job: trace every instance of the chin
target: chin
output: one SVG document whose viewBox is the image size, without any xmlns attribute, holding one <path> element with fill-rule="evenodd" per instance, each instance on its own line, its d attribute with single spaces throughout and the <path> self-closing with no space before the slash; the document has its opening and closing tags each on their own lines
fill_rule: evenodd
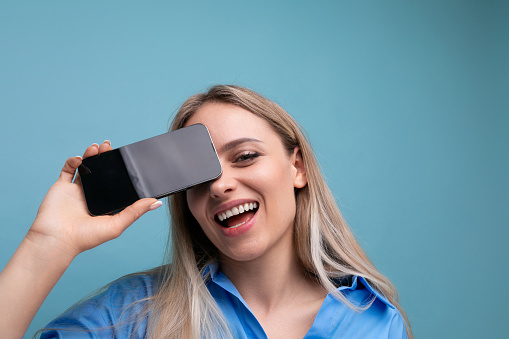
<svg viewBox="0 0 509 339">
<path fill-rule="evenodd" d="M 245 244 L 241 245 L 237 248 L 230 248 L 226 250 L 221 252 L 223 256 L 231 260 L 241 262 L 249 262 L 261 257 L 266 252 L 258 246 L 250 246 Z"/>
</svg>

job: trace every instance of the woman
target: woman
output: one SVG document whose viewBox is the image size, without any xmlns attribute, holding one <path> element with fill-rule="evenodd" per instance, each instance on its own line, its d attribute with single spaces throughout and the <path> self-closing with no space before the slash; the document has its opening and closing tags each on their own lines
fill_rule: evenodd
<svg viewBox="0 0 509 339">
<path fill-rule="evenodd" d="M 278 105 L 247 89 L 234 86 L 214 86 L 206 93 L 195 95 L 185 102 L 173 120 L 172 130 L 200 122 L 208 127 L 223 168 L 222 177 L 169 197 L 172 220 L 171 233 L 171 264 L 120 279 L 97 296 L 72 308 L 48 325 L 42 337 L 149 337 L 156 338 L 242 337 L 297 338 L 307 337 L 404 338 L 412 336 L 405 314 L 399 306 L 393 285 L 375 269 L 353 237 L 323 179 L 309 144 L 294 120 Z M 115 216 L 90 217 L 86 210 L 81 187 L 70 182 L 82 159 L 75 157 L 67 161 L 57 182 L 49 191 L 29 232 L 0 277 L 1 304 L 30 305 L 22 311 L 1 312 L 1 329 L 12 327 L 11 334 L 22 334 L 47 294 L 77 254 L 118 236 L 142 214 L 162 205 L 154 199 L 142 199 Z M 87 148 L 84 157 L 111 150 L 109 142 Z M 41 285 L 37 291 L 25 292 L 36 281 Z"/>
</svg>

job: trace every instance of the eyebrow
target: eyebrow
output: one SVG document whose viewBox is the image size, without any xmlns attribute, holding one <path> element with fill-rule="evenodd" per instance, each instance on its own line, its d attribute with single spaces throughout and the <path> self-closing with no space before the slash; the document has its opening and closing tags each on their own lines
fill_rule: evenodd
<svg viewBox="0 0 509 339">
<path fill-rule="evenodd" d="M 244 137 L 246 138 L 242 138 L 236 139 L 227 143 L 221 147 L 221 152 L 226 152 L 236 147 L 241 144 L 249 142 L 261 142 L 259 143 L 263 142 L 259 140 L 254 138 L 250 138 Z"/>
</svg>

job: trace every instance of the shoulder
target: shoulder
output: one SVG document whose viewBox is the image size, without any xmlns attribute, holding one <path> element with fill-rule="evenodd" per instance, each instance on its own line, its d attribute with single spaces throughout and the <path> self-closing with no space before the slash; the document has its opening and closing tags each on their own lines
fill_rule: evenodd
<svg viewBox="0 0 509 339">
<path fill-rule="evenodd" d="M 77 304 L 74 308 L 82 309 L 91 306 L 102 309 L 107 310 L 116 314 L 132 304 L 141 302 L 152 296 L 156 290 L 158 282 L 158 276 L 154 274 L 133 274 L 121 278 L 103 287 L 100 292 L 91 298 L 81 303 Z"/>
<path fill-rule="evenodd" d="M 377 291 L 362 277 L 353 276 L 348 282 L 336 290 L 340 293 L 356 308 L 351 307 L 340 299 L 331 294 L 328 295 L 324 304 L 328 311 L 322 313 L 325 328 L 330 337 L 380 338 L 400 339 L 407 338 L 405 324 L 402 316 L 396 307 L 395 307 L 382 295 Z"/>
<path fill-rule="evenodd" d="M 145 307 L 147 298 L 151 297 L 156 291 L 159 279 L 157 274 L 150 273 L 146 274 L 133 274 L 119 279 L 106 286 L 96 295 L 76 304 L 51 322 L 45 328 L 53 330 L 44 332 L 41 338 L 58 338 L 63 337 L 60 333 L 66 333 L 66 337 L 72 337 L 71 333 L 77 333 L 82 336 L 94 338 L 99 333 L 98 337 L 107 337 L 116 333 L 121 326 L 123 332 L 135 330 L 144 331 L 145 326 L 140 326 L 140 317 Z"/>
<path fill-rule="evenodd" d="M 152 296 L 156 291 L 159 281 L 159 275 L 156 273 L 136 273 L 121 278 L 111 283 L 104 288 L 102 293 L 104 296 L 113 300 L 126 302 L 138 300 Z"/>
</svg>

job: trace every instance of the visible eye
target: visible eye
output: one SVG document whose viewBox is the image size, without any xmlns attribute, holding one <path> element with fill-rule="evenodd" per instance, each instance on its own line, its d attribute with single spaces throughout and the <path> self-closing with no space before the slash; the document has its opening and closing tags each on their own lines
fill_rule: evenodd
<svg viewBox="0 0 509 339">
<path fill-rule="evenodd" d="M 238 164 L 241 165 L 246 164 L 251 162 L 255 159 L 260 156 L 260 154 L 256 152 L 249 151 L 247 152 L 241 153 L 240 155 L 235 158 L 233 162 Z"/>
</svg>

